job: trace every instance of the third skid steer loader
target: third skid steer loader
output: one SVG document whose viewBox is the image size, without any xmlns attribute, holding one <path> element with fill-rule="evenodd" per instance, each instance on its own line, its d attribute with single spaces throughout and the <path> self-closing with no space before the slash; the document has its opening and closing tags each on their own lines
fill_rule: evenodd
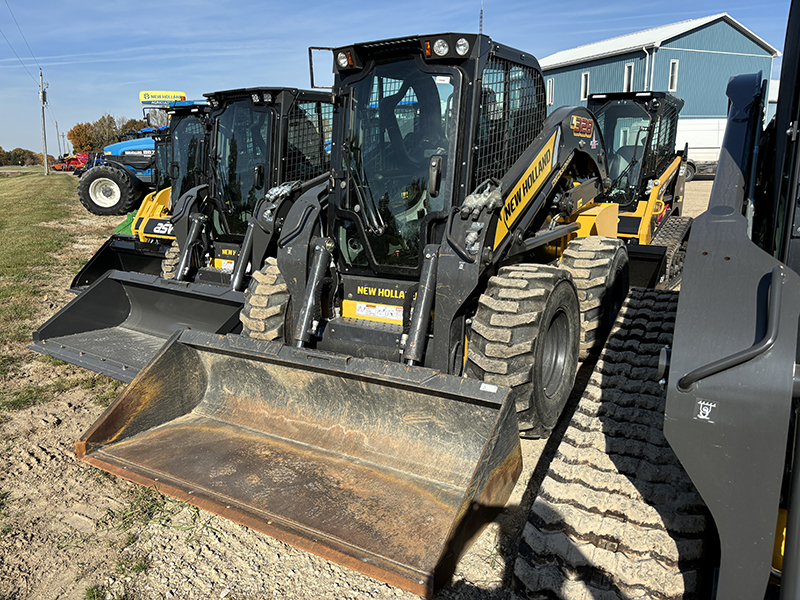
<svg viewBox="0 0 800 600">
<path fill-rule="evenodd" d="M 317 179 L 328 177 L 330 158 L 327 142 L 330 138 L 332 107 L 329 94 L 285 88 L 252 88 L 207 94 L 212 111 L 208 130 L 210 143 L 202 143 L 194 122 L 185 119 L 192 131 L 176 130 L 169 172 L 173 184 L 170 205 L 166 206 L 167 191 L 146 205 L 133 222 L 137 236 L 114 236 L 99 252 L 127 258 L 118 265 L 124 269 L 108 271 L 34 333 L 33 349 L 127 382 L 151 359 L 172 332 L 186 327 L 220 333 L 240 331 L 239 315 L 252 270 L 260 268 L 267 259 L 274 261 L 279 230 L 293 200 Z M 160 259 L 157 272 L 126 269 L 128 256 L 119 249 L 123 243 L 132 245 L 128 253 L 152 255 L 154 247 Z M 99 273 L 100 265 L 82 271 L 84 277 Z M 203 147 L 209 148 L 209 157 L 203 158 Z M 175 143 L 187 138 L 196 143 Z"/>
<path fill-rule="evenodd" d="M 666 92 L 622 92 L 590 95 L 586 106 L 595 116 L 603 136 L 609 167 L 610 189 L 605 192 L 603 200 L 616 202 L 620 207 L 618 234 L 626 243 L 631 262 L 631 285 L 649 287 L 675 287 L 679 283 L 685 250 L 692 219 L 681 215 L 688 156 L 687 149 L 675 152 L 679 113 L 684 101 Z M 661 269 L 650 268 L 650 262 L 664 265 Z"/>
<path fill-rule="evenodd" d="M 291 207 L 278 240 L 277 262 L 254 272 L 242 312 L 245 335 L 222 335 L 190 330 L 175 333 L 127 389 L 76 444 L 77 456 L 93 465 L 223 515 L 375 577 L 429 597 L 448 580 L 462 551 L 504 505 L 522 468 L 519 435 L 546 436 L 555 423 L 573 385 L 579 353 L 600 342 L 627 288 L 627 252 L 617 235 L 618 203 L 593 201 L 610 187 L 602 135 L 592 114 L 584 108 L 559 108 L 546 118 L 543 76 L 534 57 L 480 35 L 447 34 L 357 44 L 335 50 L 333 145 L 330 178 L 299 197 Z"/>
<path fill-rule="evenodd" d="M 170 119 L 169 132 L 164 135 L 155 136 L 155 150 L 156 190 L 145 197 L 131 226 L 132 234 L 116 234 L 109 238 L 76 275 L 70 289 L 78 293 L 112 269 L 153 274 L 158 274 L 173 237 L 168 234 L 173 230 L 171 224 L 155 218 L 169 212 L 183 193 L 205 181 L 206 130 L 210 109 L 206 101 L 178 101 L 170 104 L 166 109 Z"/>
</svg>

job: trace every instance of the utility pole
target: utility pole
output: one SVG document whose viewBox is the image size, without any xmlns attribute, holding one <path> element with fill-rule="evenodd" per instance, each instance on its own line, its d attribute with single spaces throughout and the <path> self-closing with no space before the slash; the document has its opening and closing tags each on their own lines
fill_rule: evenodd
<svg viewBox="0 0 800 600">
<path fill-rule="evenodd" d="M 59 155 L 60 157 L 64 157 L 63 156 L 61 145 L 61 137 L 59 133 L 58 125 L 57 121 L 54 121 L 57 134 L 57 140 Z"/>
<path fill-rule="evenodd" d="M 46 132 L 45 129 L 45 117 L 46 95 L 46 88 L 44 85 L 42 71 L 40 68 L 40 90 L 39 92 L 41 104 L 42 124 L 43 159 L 45 175 L 49 175 L 49 167 L 47 157 Z"/>
</svg>

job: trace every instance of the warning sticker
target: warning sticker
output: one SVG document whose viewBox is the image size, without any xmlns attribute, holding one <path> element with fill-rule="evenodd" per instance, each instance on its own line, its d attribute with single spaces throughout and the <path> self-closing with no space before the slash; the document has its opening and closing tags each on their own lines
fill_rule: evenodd
<svg viewBox="0 0 800 600">
<path fill-rule="evenodd" d="M 397 322 L 402 323 L 403 313 L 402 307 L 385 305 L 356 302 L 355 312 L 357 316 L 384 319 Z"/>
</svg>

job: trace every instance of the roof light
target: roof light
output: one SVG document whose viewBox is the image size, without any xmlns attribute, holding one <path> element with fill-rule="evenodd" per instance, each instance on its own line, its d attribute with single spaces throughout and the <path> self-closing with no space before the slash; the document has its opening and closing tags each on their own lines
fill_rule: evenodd
<svg viewBox="0 0 800 600">
<path fill-rule="evenodd" d="M 466 55 L 469 51 L 470 47 L 469 46 L 469 42 L 464 38 L 459 38 L 456 43 L 455 48 L 458 55 L 462 56 Z"/>
<path fill-rule="evenodd" d="M 449 46 L 444 39 L 438 39 L 433 46 L 433 50 L 436 55 L 442 57 L 446 55 L 449 50 Z"/>
<path fill-rule="evenodd" d="M 347 68 L 349 65 L 348 57 L 346 53 L 342 51 L 338 53 L 337 58 L 337 62 L 340 68 Z"/>
<path fill-rule="evenodd" d="M 432 54 L 431 46 L 431 42 L 427 39 L 424 43 L 425 57 L 430 58 Z"/>
</svg>

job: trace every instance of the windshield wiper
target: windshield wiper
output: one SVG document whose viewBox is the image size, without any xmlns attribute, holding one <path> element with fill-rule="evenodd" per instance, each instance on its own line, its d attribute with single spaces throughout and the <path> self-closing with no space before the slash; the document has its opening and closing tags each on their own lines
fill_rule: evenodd
<svg viewBox="0 0 800 600">
<path fill-rule="evenodd" d="M 369 195 L 369 201 L 365 200 L 365 195 L 362 191 L 363 185 L 357 171 L 352 168 L 350 163 L 352 158 L 352 154 L 348 142 L 342 146 L 345 160 L 344 162 L 349 178 L 352 179 L 358 202 L 364 212 L 363 221 L 366 231 L 374 236 L 379 237 L 385 232 L 386 226 L 381 216 L 378 208 L 375 202 L 370 187 L 365 187 Z"/>
</svg>

